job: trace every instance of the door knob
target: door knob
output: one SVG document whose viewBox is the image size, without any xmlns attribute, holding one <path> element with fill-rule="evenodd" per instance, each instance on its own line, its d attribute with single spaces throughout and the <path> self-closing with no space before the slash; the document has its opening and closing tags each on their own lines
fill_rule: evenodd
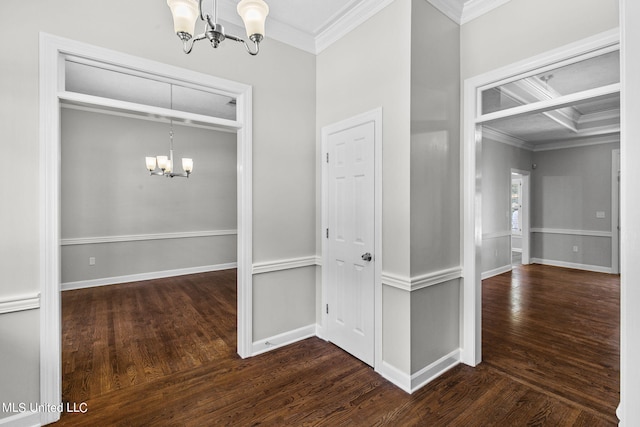
<svg viewBox="0 0 640 427">
<path fill-rule="evenodd" d="M 372 260 L 372 256 L 371 253 L 367 252 L 361 256 L 362 260 L 369 262 Z"/>
</svg>

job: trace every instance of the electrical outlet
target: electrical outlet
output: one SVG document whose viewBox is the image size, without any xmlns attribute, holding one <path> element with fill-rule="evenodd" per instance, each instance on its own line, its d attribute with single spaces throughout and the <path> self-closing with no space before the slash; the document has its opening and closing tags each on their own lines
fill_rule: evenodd
<svg viewBox="0 0 640 427">
<path fill-rule="evenodd" d="M 578 246 L 573 246 L 573 252 L 577 253 L 578 251 Z"/>
<path fill-rule="evenodd" d="M 96 262 L 96 258 L 94 257 L 89 257 L 89 264 L 90 266 L 94 266 Z"/>
</svg>

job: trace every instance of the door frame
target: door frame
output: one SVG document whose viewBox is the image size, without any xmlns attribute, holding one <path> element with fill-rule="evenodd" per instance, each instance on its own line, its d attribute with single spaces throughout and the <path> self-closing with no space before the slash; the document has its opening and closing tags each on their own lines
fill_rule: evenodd
<svg viewBox="0 0 640 427">
<path fill-rule="evenodd" d="M 521 206 L 522 210 L 521 214 L 522 238 L 522 264 L 525 265 L 530 264 L 530 200 L 531 202 L 530 193 L 530 181 L 531 175 L 530 171 L 511 168 L 511 173 L 520 174 L 522 183 L 521 198 Z"/>
<path fill-rule="evenodd" d="M 482 246 L 481 189 L 481 169 L 480 164 L 482 149 L 482 124 L 486 120 L 481 117 L 480 92 L 484 89 L 555 68 L 562 62 L 568 63 L 575 62 L 577 56 L 601 54 L 604 49 L 619 50 L 620 38 L 619 29 L 613 29 L 559 48 L 465 80 L 463 87 L 463 129 L 461 153 L 462 167 L 461 183 L 462 187 L 462 235 L 461 239 L 463 266 L 463 333 L 461 361 L 469 366 L 475 366 L 482 361 L 482 325 L 481 320 L 482 304 L 480 256 L 480 250 Z M 502 112 L 483 116 L 495 119 L 509 115 Z M 519 112 L 523 113 L 530 109 L 530 105 L 520 108 Z M 553 105 L 553 100 L 544 104 Z M 597 95 L 598 88 L 593 93 Z"/>
<path fill-rule="evenodd" d="M 328 138 L 330 134 L 372 122 L 374 123 L 374 248 L 373 256 L 374 270 L 374 370 L 379 371 L 382 365 L 382 244 L 382 111 L 381 107 L 326 126 L 321 129 L 321 181 L 322 185 L 321 194 L 321 225 L 320 236 L 322 244 L 322 265 L 328 266 L 330 261 L 326 233 L 329 218 L 328 205 L 329 174 L 326 160 L 328 151 Z M 322 274 L 321 295 L 321 323 L 318 328 L 317 335 L 321 338 L 328 340 L 327 330 L 328 326 L 328 318 L 325 308 L 328 303 L 328 278 L 326 274 Z"/>
<path fill-rule="evenodd" d="M 611 180 L 612 184 L 611 211 L 611 231 L 612 235 L 611 246 L 612 259 L 611 270 L 612 274 L 620 274 L 620 214 L 620 191 L 621 179 L 620 170 L 621 164 L 620 149 L 614 149 L 612 152 L 612 157 Z"/>
<path fill-rule="evenodd" d="M 247 85 L 67 39 L 40 32 L 40 81 L 40 135 L 40 274 L 40 404 L 55 408 L 61 406 L 61 270 L 60 261 L 61 171 L 60 102 L 65 97 L 64 84 L 64 56 L 71 55 L 156 77 L 193 86 L 205 87 L 237 98 L 237 120 L 214 119 L 210 122 L 237 133 L 237 285 L 238 291 L 237 336 L 238 354 L 243 358 L 251 356 L 252 346 L 252 87 Z M 55 411 L 47 411 L 40 414 L 41 424 L 56 422 L 61 415 Z M 117 107 L 121 103 L 114 100 L 113 105 Z M 190 114 L 180 114 L 186 118 Z"/>
</svg>

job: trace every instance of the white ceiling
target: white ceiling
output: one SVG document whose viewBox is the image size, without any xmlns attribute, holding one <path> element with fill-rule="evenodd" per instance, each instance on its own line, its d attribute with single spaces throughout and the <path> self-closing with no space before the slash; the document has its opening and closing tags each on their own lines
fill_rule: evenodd
<svg viewBox="0 0 640 427">
<path fill-rule="evenodd" d="M 315 54 L 318 53 L 395 0 L 267 0 L 270 10 L 266 25 L 266 37 L 274 39 Z M 459 24 L 467 22 L 511 0 L 427 0 L 451 19 Z M 237 0 L 219 0 L 219 19 L 225 26 L 228 32 L 242 35 L 242 23 L 236 11 Z M 203 0 L 203 11 L 212 11 L 213 0 Z"/>
</svg>

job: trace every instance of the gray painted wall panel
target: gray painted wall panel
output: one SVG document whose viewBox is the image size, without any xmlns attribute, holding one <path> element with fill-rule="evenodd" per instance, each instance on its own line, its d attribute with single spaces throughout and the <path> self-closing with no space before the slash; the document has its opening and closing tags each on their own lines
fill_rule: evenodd
<svg viewBox="0 0 640 427">
<path fill-rule="evenodd" d="M 460 282 L 458 279 L 418 290 L 411 293 L 411 374 L 416 372 L 455 350 L 460 347 Z"/>
<path fill-rule="evenodd" d="M 534 257 L 546 260 L 580 264 L 589 266 L 606 267 L 611 267 L 611 238 L 605 237 L 550 234 L 532 233 L 531 248 Z M 573 246 L 577 246 L 578 252 L 573 251 Z"/>
<path fill-rule="evenodd" d="M 315 267 L 305 267 L 270 273 L 254 275 L 253 280 L 253 290 L 254 300 L 264 302 L 258 305 L 254 305 L 253 320 L 253 338 L 254 342 L 303 327 L 315 324 L 316 320 L 315 301 Z"/>
</svg>

